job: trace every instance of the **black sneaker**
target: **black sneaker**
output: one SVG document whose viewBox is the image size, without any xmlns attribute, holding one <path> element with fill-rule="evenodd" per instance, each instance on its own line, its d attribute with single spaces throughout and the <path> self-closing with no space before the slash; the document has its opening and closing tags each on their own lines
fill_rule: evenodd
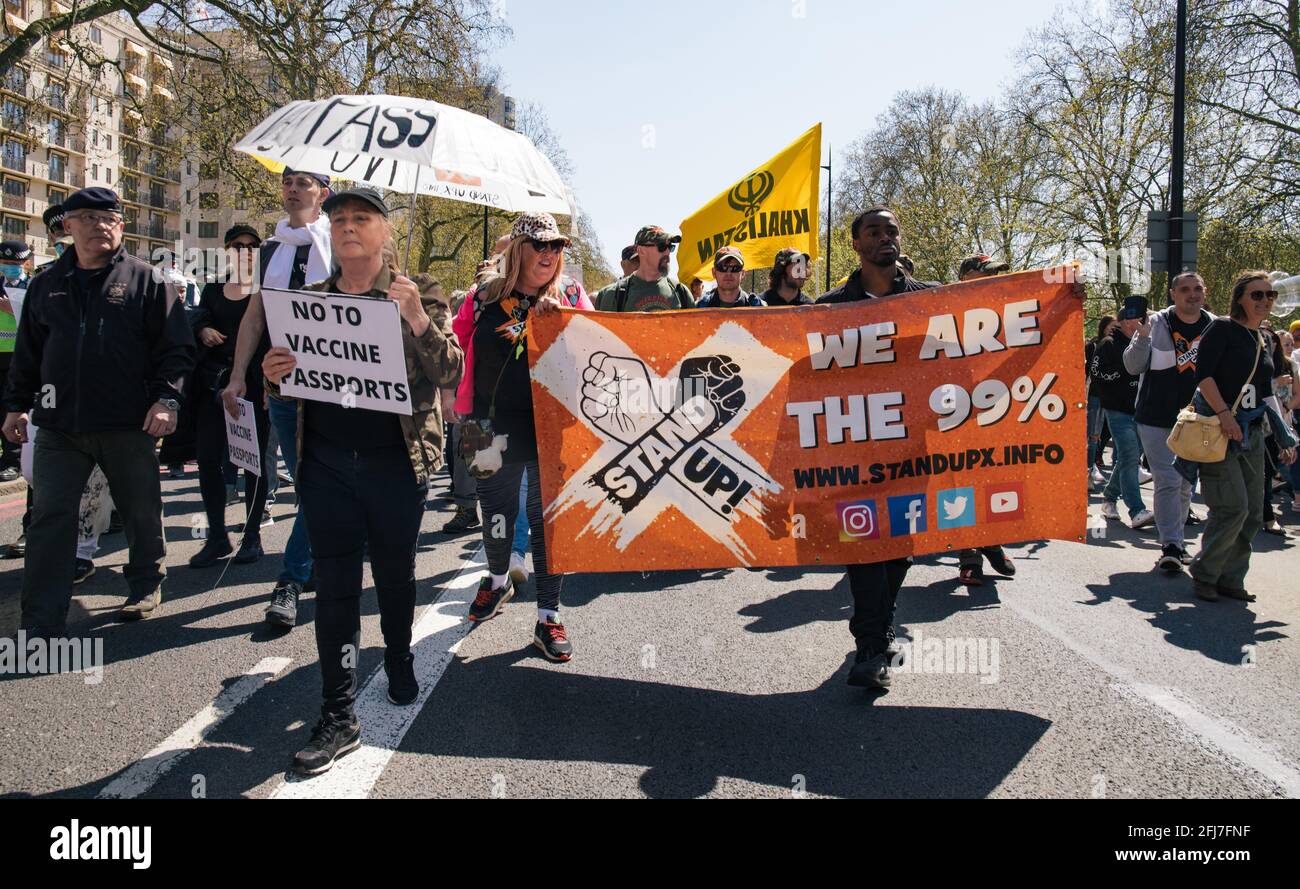
<svg viewBox="0 0 1300 889">
<path fill-rule="evenodd" d="M 459 507 L 455 514 L 442 528 L 442 533 L 452 534 L 457 533 L 463 533 L 480 527 L 480 521 L 475 506 Z"/>
<path fill-rule="evenodd" d="M 417 698 L 420 690 L 413 667 L 413 654 L 408 651 L 401 659 L 391 660 L 385 655 L 384 668 L 389 684 L 387 696 L 391 703 L 398 706 L 406 706 L 412 704 Z"/>
<path fill-rule="evenodd" d="M 19 470 L 11 467 L 0 471 L 0 483 L 6 483 L 16 481 L 20 476 Z"/>
<path fill-rule="evenodd" d="M 1185 547 L 1180 550 L 1179 555 L 1180 561 L 1184 566 L 1189 565 L 1193 562 L 1193 557 Z"/>
<path fill-rule="evenodd" d="M 281 627 L 291 627 L 298 622 L 298 596 L 302 594 L 302 587 L 298 584 L 291 580 L 283 580 L 275 585 L 275 589 L 271 590 L 271 604 L 266 606 L 266 622 Z"/>
<path fill-rule="evenodd" d="M 189 561 L 189 567 L 193 569 L 199 569 L 211 567 L 221 559 L 229 555 L 234 550 L 228 538 L 222 537 L 208 539 L 201 549 Z"/>
<path fill-rule="evenodd" d="M 492 588 L 491 576 L 487 575 L 481 580 L 478 592 L 468 614 L 468 620 L 472 622 L 484 622 L 498 615 L 509 600 L 513 597 L 514 587 L 508 576 L 504 586 L 497 589 Z"/>
<path fill-rule="evenodd" d="M 1004 576 L 1010 577 L 1016 575 L 1016 568 L 1014 563 L 1006 554 L 1001 545 L 980 550 L 995 572 Z"/>
<path fill-rule="evenodd" d="M 361 747 L 360 724 L 354 719 L 348 722 L 342 722 L 323 717 L 315 726 L 309 743 L 294 755 L 292 769 L 296 774 L 309 776 L 320 774 L 329 770 L 337 759 Z"/>
<path fill-rule="evenodd" d="M 247 539 L 242 543 L 238 552 L 233 558 L 233 562 L 240 565 L 256 563 L 264 554 L 260 539 L 254 539 Z"/>
<path fill-rule="evenodd" d="M 1203 520 L 1194 510 L 1189 509 L 1187 517 L 1185 521 L 1185 525 L 1197 525 L 1202 524 Z"/>
<path fill-rule="evenodd" d="M 79 558 L 75 560 L 75 566 L 73 582 L 74 585 L 80 584 L 91 577 L 96 571 L 93 561 Z"/>
<path fill-rule="evenodd" d="M 886 689 L 891 685 L 892 675 L 890 657 L 886 651 L 871 656 L 865 652 L 859 652 L 849 674 L 847 682 L 851 686 L 875 689 Z"/>
<path fill-rule="evenodd" d="M 9 559 L 25 558 L 26 548 L 25 531 L 16 541 L 8 546 L 4 552 L 4 558 Z"/>
<path fill-rule="evenodd" d="M 959 572 L 959 583 L 969 586 L 982 586 L 984 577 L 982 567 L 978 565 L 962 566 Z"/>
<path fill-rule="evenodd" d="M 534 645 L 539 648 L 547 659 L 553 662 L 568 662 L 572 656 L 572 644 L 568 641 L 566 629 L 560 622 L 538 622 L 535 627 L 534 640 Z"/>
<path fill-rule="evenodd" d="M 1162 555 L 1157 564 L 1158 569 L 1170 575 L 1181 573 L 1183 569 L 1182 555 L 1183 551 L 1177 545 L 1165 545 L 1162 549 Z"/>
</svg>

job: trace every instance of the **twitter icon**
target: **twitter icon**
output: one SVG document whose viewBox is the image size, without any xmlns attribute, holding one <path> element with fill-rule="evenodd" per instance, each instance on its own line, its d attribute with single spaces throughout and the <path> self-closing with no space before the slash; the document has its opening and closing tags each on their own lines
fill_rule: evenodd
<svg viewBox="0 0 1300 889">
<path fill-rule="evenodd" d="M 938 510 L 938 529 L 943 530 L 976 525 L 975 499 L 973 486 L 939 491 L 937 500 Z"/>
</svg>

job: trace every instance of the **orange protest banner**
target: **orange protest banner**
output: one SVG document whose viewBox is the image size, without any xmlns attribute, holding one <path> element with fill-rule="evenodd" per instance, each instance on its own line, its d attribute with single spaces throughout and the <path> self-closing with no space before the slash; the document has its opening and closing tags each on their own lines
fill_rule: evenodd
<svg viewBox="0 0 1300 889">
<path fill-rule="evenodd" d="M 626 314 L 562 312 L 529 321 L 529 346 L 548 550 L 559 573 L 722 567 L 857 563 L 978 546 L 1050 538 L 1082 540 L 1086 523 L 1086 422 L 1081 304 L 1061 268 L 1013 274 L 876 300 L 829 306 Z"/>
</svg>

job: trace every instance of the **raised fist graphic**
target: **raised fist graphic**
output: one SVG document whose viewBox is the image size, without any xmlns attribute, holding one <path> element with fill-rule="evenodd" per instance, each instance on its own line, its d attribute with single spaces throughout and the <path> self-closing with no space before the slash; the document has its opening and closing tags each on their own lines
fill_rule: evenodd
<svg viewBox="0 0 1300 889">
<path fill-rule="evenodd" d="M 634 358 L 612 356 L 602 351 L 590 356 L 588 367 L 584 369 L 580 409 L 591 422 L 612 438 L 624 443 L 631 443 L 663 416 L 655 397 L 648 370 L 643 362 Z"/>
<path fill-rule="evenodd" d="M 744 380 L 740 375 L 741 369 L 729 356 L 709 356 L 685 359 L 680 367 L 679 380 L 681 402 L 685 405 L 691 398 L 703 394 L 715 407 L 715 417 L 704 432 L 706 435 L 727 424 L 745 404 Z"/>
</svg>

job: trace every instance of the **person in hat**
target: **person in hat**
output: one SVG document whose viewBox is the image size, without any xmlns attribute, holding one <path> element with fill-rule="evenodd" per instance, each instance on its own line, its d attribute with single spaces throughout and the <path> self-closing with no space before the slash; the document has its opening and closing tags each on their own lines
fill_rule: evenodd
<svg viewBox="0 0 1300 889">
<path fill-rule="evenodd" d="M 386 649 L 384 659 L 390 703 L 404 706 L 415 702 L 419 694 L 410 647 L 416 595 L 414 572 L 416 547 L 429 480 L 443 462 L 443 427 L 440 390 L 455 385 L 462 370 L 462 353 L 451 331 L 449 310 L 439 284 L 428 276 L 406 277 L 398 272 L 388 206 L 375 189 L 357 188 L 333 194 L 322 206 L 330 221 L 332 254 L 339 268 L 325 280 L 306 289 L 394 302 L 398 308 L 412 415 L 349 406 L 347 397 L 299 402 L 297 442 L 301 450 L 296 487 L 311 540 L 317 583 L 315 629 L 322 679 L 323 709 L 309 741 L 294 757 L 292 769 L 303 775 L 329 770 L 336 758 L 360 746 L 360 728 L 355 712 L 364 556 L 369 555 Z M 262 362 L 266 382 L 274 395 L 298 362 L 289 348 L 270 348 Z"/>
<path fill-rule="evenodd" d="M 984 277 L 989 277 L 1010 272 L 1010 267 L 1008 263 L 994 260 L 986 254 L 972 254 L 962 260 L 959 269 L 959 281 L 966 281 Z"/>
<path fill-rule="evenodd" d="M 697 308 L 746 307 L 763 307 L 763 302 L 755 295 L 744 291 L 741 286 L 745 263 L 743 255 L 739 249 L 733 246 L 725 246 L 716 251 L 713 266 L 713 271 L 717 287 L 696 304 Z"/>
<path fill-rule="evenodd" d="M 322 214 L 323 203 L 331 194 L 329 176 L 286 168 L 281 175 L 282 206 L 287 215 L 276 224 L 274 235 L 262 245 L 258 256 L 261 287 L 296 290 L 329 278 L 333 266 L 329 219 Z M 286 544 L 280 573 L 273 587 L 265 614 L 266 622 L 278 627 L 291 628 L 296 624 L 299 596 L 311 587 L 312 553 L 303 513 L 299 509 Z M 252 292 L 237 335 L 229 384 L 222 394 L 224 406 L 232 417 L 238 414 L 236 399 L 248 397 L 247 381 L 259 365 L 255 359 L 271 348 L 260 289 Z M 290 475 L 296 480 L 298 447 L 297 401 L 270 394 L 267 401 L 268 421 L 274 428 Z M 275 467 L 268 467 L 268 477 Z"/>
<path fill-rule="evenodd" d="M 43 221 L 47 230 L 47 238 L 55 258 L 36 267 L 33 275 L 38 274 L 50 268 L 73 242 L 71 236 L 66 233 L 63 225 L 64 213 L 63 204 L 55 204 L 48 207 L 43 214 Z"/>
<path fill-rule="evenodd" d="M 207 519 L 207 536 L 203 547 L 188 561 L 191 568 L 209 568 L 234 550 L 226 530 L 225 512 L 227 498 L 224 471 L 227 458 L 226 426 L 221 394 L 229 382 L 238 332 L 256 286 L 257 259 L 262 240 L 254 227 L 239 223 L 225 233 L 227 279 L 206 284 L 197 307 L 189 318 L 201 350 L 195 375 L 196 399 L 196 445 L 200 491 Z M 261 478 L 245 471 L 245 497 L 247 520 L 240 549 L 233 560 L 236 564 L 249 564 L 261 558 L 260 526 L 267 498 L 266 480 L 275 473 L 274 464 L 264 465 Z M 269 425 L 264 403 L 260 364 L 264 353 L 255 353 L 258 371 L 247 374 L 243 383 L 252 409 L 259 453 L 266 455 Z"/>
<path fill-rule="evenodd" d="M 628 245 L 621 250 L 620 267 L 624 277 L 628 276 L 634 273 L 638 266 L 639 262 L 639 258 L 636 245 Z"/>
<path fill-rule="evenodd" d="M 0 391 L 2 391 L 11 361 L 17 335 L 18 321 L 16 308 L 5 291 L 10 290 L 26 290 L 30 279 L 27 271 L 32 253 L 31 249 L 25 242 L 17 240 L 4 240 L 0 245 L 0 279 L 4 289 L 0 291 Z M 19 466 L 21 451 L 19 444 L 5 440 L 0 458 L 0 483 L 16 481 L 19 476 Z"/>
<path fill-rule="evenodd" d="M 470 470 L 478 476 L 477 488 L 485 520 L 482 535 L 488 566 L 467 619 L 482 623 L 498 615 L 516 591 L 511 572 L 512 540 L 518 523 L 521 486 L 526 485 L 525 513 L 532 532 L 538 610 L 533 642 L 550 661 L 563 662 L 570 660 L 573 648 L 559 614 L 562 576 L 550 572 L 542 511 L 537 439 L 523 323 L 535 308 L 540 314 L 571 303 L 565 294 L 564 251 L 569 242 L 548 213 L 525 213 L 515 221 L 499 273 L 480 285 L 467 299 L 471 324 L 463 324 L 465 307 L 456 327 L 464 346 L 473 345 L 472 380 L 462 381 L 461 392 L 472 390 L 472 405 L 466 413 L 465 451 L 471 458 Z M 504 439 L 504 449 L 490 450 L 496 466 L 485 467 L 476 451 L 487 450 Z"/>
<path fill-rule="evenodd" d="M 769 287 L 761 296 L 762 301 L 769 306 L 811 305 L 814 301 L 802 292 L 810 274 L 809 265 L 810 259 L 809 255 L 794 248 L 784 248 L 777 253 L 769 274 Z"/>
<path fill-rule="evenodd" d="M 123 245 L 122 205 L 113 190 L 95 186 L 75 192 L 65 203 L 65 225 L 75 242 L 50 270 L 34 278 L 28 289 L 5 394 L 4 436 L 15 442 L 27 441 L 29 415 L 38 427 L 33 456 L 34 512 L 28 534 L 22 593 L 22 627 L 33 635 L 63 636 L 72 592 L 78 513 L 84 487 L 96 464 L 103 470 L 126 531 L 130 552 L 124 574 L 131 592 L 120 613 L 126 619 L 150 618 L 160 610 L 166 548 L 162 525 L 160 476 L 155 441 L 175 430 L 185 382 L 194 368 L 195 348 L 182 303 L 172 285 L 157 279 L 150 264 L 128 254 Z"/>
<path fill-rule="evenodd" d="M 595 300 L 598 311 L 633 312 L 693 308 L 695 304 L 688 288 L 668 275 L 672 254 L 681 240 L 681 235 L 671 235 L 660 227 L 651 225 L 641 228 L 634 239 L 637 261 L 635 270 L 601 290 Z"/>
</svg>

